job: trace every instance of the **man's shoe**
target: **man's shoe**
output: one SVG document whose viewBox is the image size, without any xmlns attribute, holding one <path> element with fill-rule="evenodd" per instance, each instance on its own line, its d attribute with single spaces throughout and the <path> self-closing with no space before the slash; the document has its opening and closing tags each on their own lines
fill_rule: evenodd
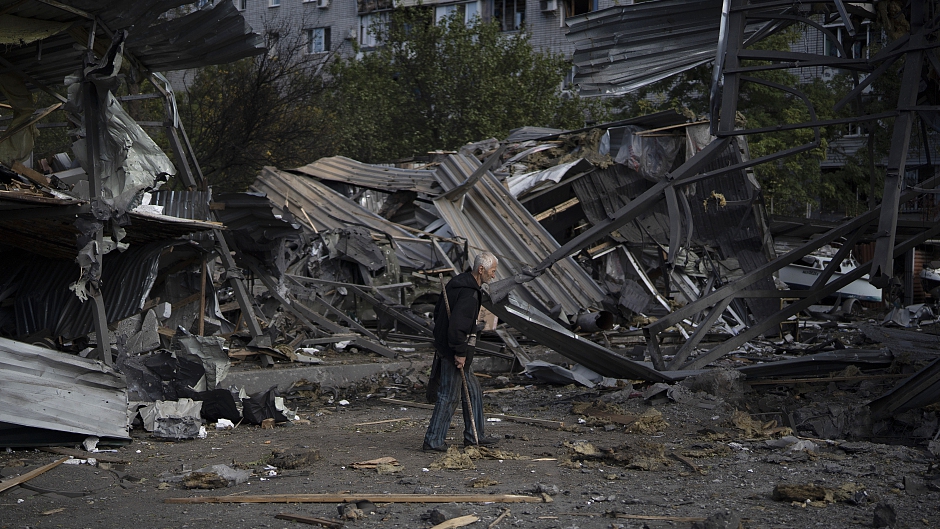
<svg viewBox="0 0 940 529">
<path fill-rule="evenodd" d="M 437 447 L 432 447 L 425 442 L 422 447 L 422 451 L 428 451 L 447 452 L 449 447 L 446 443 L 443 444 Z"/>
<path fill-rule="evenodd" d="M 500 440 L 500 438 L 493 436 L 488 436 L 477 439 L 479 446 L 495 446 Z M 464 445 L 465 447 L 474 445 L 475 444 L 471 441 L 464 440 Z"/>
</svg>

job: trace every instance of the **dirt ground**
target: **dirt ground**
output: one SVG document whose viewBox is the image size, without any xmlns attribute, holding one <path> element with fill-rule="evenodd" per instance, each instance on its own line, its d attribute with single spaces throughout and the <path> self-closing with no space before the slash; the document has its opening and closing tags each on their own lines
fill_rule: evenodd
<svg viewBox="0 0 940 529">
<path fill-rule="evenodd" d="M 938 462 L 925 448 L 834 440 L 808 440 L 797 447 L 779 439 L 793 433 L 764 418 L 736 412 L 765 394 L 750 393 L 734 403 L 712 394 L 675 389 L 670 399 L 663 393 L 648 400 L 641 397 L 645 385 L 605 389 L 539 384 L 521 375 L 487 373 L 483 380 L 487 412 L 564 422 L 563 427 L 488 420 L 486 433 L 503 438 L 492 458 L 469 459 L 473 468 L 455 470 L 435 468 L 442 454 L 419 450 L 431 410 L 381 401 L 381 397 L 423 402 L 423 390 L 404 374 L 363 383 L 357 388 L 339 392 L 299 391 L 286 393 L 302 420 L 268 429 L 242 425 L 233 430 L 217 430 L 209 424 L 207 438 L 167 443 L 135 429 L 132 444 L 100 456 L 122 459 L 127 463 L 61 465 L 27 482 L 32 490 L 17 486 L 0 494 L 0 528 L 82 528 L 305 527 L 274 516 L 283 513 L 339 520 L 338 503 L 267 503 L 167 504 L 165 499 L 210 496 L 330 493 L 369 494 L 516 494 L 536 497 L 537 503 L 375 503 L 357 520 L 344 520 L 347 528 L 426 528 L 434 525 L 426 514 L 435 508 L 480 518 L 469 527 L 489 527 L 506 508 L 510 512 L 494 527 L 579 528 L 738 527 L 721 520 L 740 518 L 744 528 L 876 527 L 876 510 L 883 519 L 896 514 L 895 527 L 940 527 L 940 491 L 933 480 Z M 171 477 L 217 463 L 253 471 L 246 482 L 227 488 L 189 491 Z M 58 455 L 34 450 L 15 450 L 0 454 L 4 479 L 57 460 Z M 832 385 L 796 392 L 778 388 L 782 398 L 807 398 L 812 390 L 851 400 L 859 385 Z M 314 449 L 320 457 L 295 469 L 273 468 L 273 452 L 308 455 Z M 352 468 L 354 463 L 383 457 L 393 457 L 398 463 L 363 469 Z M 458 412 L 450 434 L 460 442 L 462 425 Z M 788 497 L 784 485 L 800 486 Z"/>
</svg>

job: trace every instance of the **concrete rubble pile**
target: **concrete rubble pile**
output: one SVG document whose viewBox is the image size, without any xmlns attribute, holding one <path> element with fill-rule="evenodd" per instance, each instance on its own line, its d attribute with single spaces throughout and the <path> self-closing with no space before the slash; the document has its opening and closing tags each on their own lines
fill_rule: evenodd
<svg viewBox="0 0 940 529">
<path fill-rule="evenodd" d="M 445 280 L 465 270 L 476 254 L 488 249 L 500 258 L 497 280 L 491 287 L 480 354 L 510 360 L 512 369 L 550 380 L 591 385 L 617 380 L 642 384 L 737 384 L 791 384 L 791 380 L 830 376 L 834 385 L 868 378 L 870 403 L 853 409 L 815 406 L 783 410 L 769 394 L 754 405 L 754 413 L 775 414 L 781 425 L 812 430 L 820 437 L 889 438 L 899 432 L 923 441 L 937 431 L 937 416 L 924 408 L 940 400 L 939 346 L 929 333 L 895 327 L 936 324 L 929 306 L 915 307 L 908 291 L 892 283 L 877 288 L 879 302 L 855 295 L 850 287 L 871 267 L 868 260 L 834 273 L 834 267 L 880 235 L 864 236 L 876 213 L 799 236 L 766 214 L 744 135 L 672 111 L 571 131 L 525 128 L 448 153 L 435 153 L 402 167 L 371 165 L 340 157 L 322 159 L 296 169 L 264 167 L 248 193 L 213 194 L 200 174 L 179 121 L 169 118 L 166 127 L 175 159 L 171 160 L 126 112 L 115 94 L 124 57 L 158 69 L 220 62 L 264 52 L 249 27 L 219 56 L 167 64 L 165 55 L 147 56 L 146 27 L 104 9 L 98 16 L 110 20 L 105 52 L 73 57 L 66 108 L 81 130 L 69 154 L 30 168 L 32 122 L 15 117 L 4 136 L 22 152 L 2 152 L 0 222 L 5 230 L 0 266 L 0 447 L 70 443 L 93 435 L 113 443 L 127 442 L 134 421 L 163 438 L 188 439 L 205 435 L 203 421 L 268 425 L 295 419 L 276 387 L 248 396 L 225 383 L 233 363 L 271 368 L 321 363 L 320 353 L 369 352 L 382 361 L 417 351 L 429 361 L 433 351 L 431 314 Z M 29 89 L 43 88 L 62 72 L 41 70 L 25 77 L 2 74 L 4 93 L 19 116 L 27 107 Z M 822 245 L 842 238 L 847 239 L 823 261 L 796 263 Z M 781 280 L 787 266 L 815 270 L 814 281 L 802 284 Z M 567 366 L 533 362 L 530 352 L 538 347 L 561 354 Z M 152 78 L 170 110 L 175 105 L 170 85 L 156 72 Z M 192 15 L 234 16 L 231 2 Z M 905 253 L 934 233 L 930 229 L 897 246 Z M 792 251 L 781 256 L 774 237 L 787 230 Z M 10 54 L 9 62 L 25 70 L 29 59 Z M 160 189 L 172 177 L 184 191 Z M 886 318 L 882 313 L 886 301 L 896 310 Z M 35 376 L 51 368 L 57 377 Z"/>
</svg>

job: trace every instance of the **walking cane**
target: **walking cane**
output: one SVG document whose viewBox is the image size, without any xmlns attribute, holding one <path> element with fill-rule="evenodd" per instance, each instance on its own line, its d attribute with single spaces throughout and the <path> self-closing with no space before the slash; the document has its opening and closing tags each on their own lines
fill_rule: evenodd
<svg viewBox="0 0 940 529">
<path fill-rule="evenodd" d="M 469 412 L 471 427 L 473 432 L 474 444 L 479 445 L 478 433 L 476 428 L 473 410 L 468 388 L 468 383 L 465 372 L 462 366 L 458 368 L 461 374 L 464 397 Z M 451 310 L 442 273 L 439 273 L 439 278 L 442 288 L 442 294 L 444 298 L 446 311 L 449 319 L 451 318 Z"/>
</svg>

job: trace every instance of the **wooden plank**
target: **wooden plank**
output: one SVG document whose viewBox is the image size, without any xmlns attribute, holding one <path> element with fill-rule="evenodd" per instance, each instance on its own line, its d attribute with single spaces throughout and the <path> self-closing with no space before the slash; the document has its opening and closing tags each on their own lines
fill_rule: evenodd
<svg viewBox="0 0 940 529">
<path fill-rule="evenodd" d="M 454 529 L 466 526 L 479 521 L 479 517 L 472 515 L 468 515 L 450 519 L 434 526 L 430 529 Z"/>
<path fill-rule="evenodd" d="M 315 525 L 321 525 L 333 529 L 337 529 L 343 527 L 343 523 L 337 521 L 314 517 L 282 513 L 275 516 L 276 519 L 286 520 Z"/>
<path fill-rule="evenodd" d="M 363 494 L 341 493 L 335 494 L 325 493 L 323 494 L 292 494 L 270 495 L 208 496 L 185 498 L 166 498 L 163 503 L 174 504 L 230 503 L 334 503 L 355 502 L 366 500 L 376 503 L 474 503 L 478 502 L 495 503 L 525 503 L 544 502 L 542 498 L 531 496 L 505 494 L 501 495 L 479 494 L 434 494 L 430 495 L 420 494 Z"/>
<path fill-rule="evenodd" d="M 70 458 L 66 457 L 33 470 L 25 474 L 6 480 L 0 482 L 0 493 L 20 484 L 30 480 L 65 462 Z"/>
<path fill-rule="evenodd" d="M 496 525 L 510 514 L 510 508 L 509 510 L 508 508 L 503 510 L 503 511 L 493 522 L 488 525 L 488 529 L 493 529 Z"/>
<path fill-rule="evenodd" d="M 560 421 L 549 420 L 525 417 L 502 414 L 487 414 L 488 417 L 492 417 L 510 421 L 547 427 L 552 428 L 562 428 L 566 425 L 564 422 Z"/>
<path fill-rule="evenodd" d="M 379 400 L 383 402 L 405 406 L 409 406 L 414 408 L 429 409 L 433 410 L 435 406 L 433 404 L 421 403 L 410 401 L 400 400 L 392 398 L 380 398 Z"/>
</svg>

